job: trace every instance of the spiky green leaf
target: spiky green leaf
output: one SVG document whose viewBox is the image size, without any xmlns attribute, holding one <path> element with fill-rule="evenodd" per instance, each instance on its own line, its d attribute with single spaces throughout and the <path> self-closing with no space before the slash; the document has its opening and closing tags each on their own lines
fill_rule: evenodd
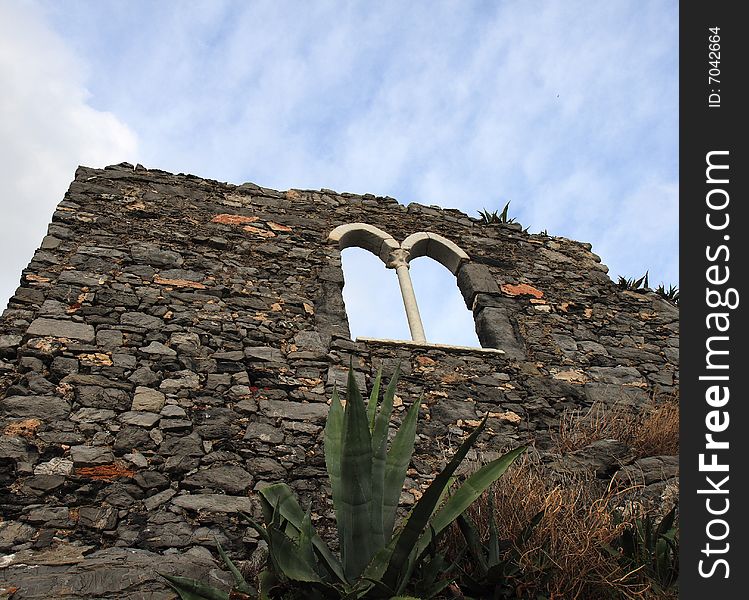
<svg viewBox="0 0 749 600">
<path fill-rule="evenodd" d="M 365 568 L 375 551 L 371 534 L 372 476 L 372 441 L 363 400 L 355 380 L 353 371 L 350 367 L 348 376 L 347 399 L 343 422 L 343 437 L 341 447 L 341 474 L 340 509 L 337 514 L 339 533 L 341 540 L 341 558 L 346 576 L 351 579 L 358 577 Z"/>
<path fill-rule="evenodd" d="M 526 450 L 526 446 L 521 446 L 507 453 L 501 457 L 483 466 L 464 481 L 456 491 L 448 498 L 440 509 L 434 516 L 431 523 L 435 531 L 439 533 L 448 526 L 461 514 L 487 489 L 503 474 L 516 458 Z M 427 531 L 418 542 L 417 555 L 421 554 L 429 542 L 429 531 Z M 486 416 L 482 422 L 486 421 Z"/>
<path fill-rule="evenodd" d="M 392 587 L 396 587 L 396 583 L 399 579 L 399 575 L 405 564 L 409 570 L 413 568 L 413 559 L 409 562 L 409 557 L 414 550 L 417 543 L 453 474 L 485 427 L 488 415 L 482 419 L 479 426 L 466 438 L 443 471 L 437 475 L 412 510 L 399 534 L 393 538 L 397 540 L 389 559 L 386 571 L 383 577 L 385 582 Z M 426 540 L 421 551 L 429 544 Z"/>
<path fill-rule="evenodd" d="M 228 592 L 194 579 L 173 575 L 161 574 L 167 581 L 168 585 L 178 594 L 181 600 L 229 600 L 229 596 Z"/>
<path fill-rule="evenodd" d="M 413 452 L 418 417 L 422 398 L 420 397 L 409 409 L 394 438 L 386 459 L 383 500 L 383 528 L 386 539 L 390 539 L 394 526 L 399 499 Z"/>
<path fill-rule="evenodd" d="M 235 580 L 235 589 L 240 592 L 247 594 L 256 595 L 257 591 L 247 582 L 239 570 L 228 556 L 217 539 L 216 538 L 216 543 L 219 554 Z"/>
<path fill-rule="evenodd" d="M 268 545 L 268 550 L 276 567 L 287 579 L 308 583 L 320 583 L 321 579 L 315 570 L 314 565 L 309 562 L 301 554 L 292 540 L 279 528 L 270 525 L 267 529 L 270 541 Z"/>
<path fill-rule="evenodd" d="M 278 506 L 278 510 L 283 517 L 296 528 L 301 530 L 304 514 L 289 486 L 283 483 L 268 485 L 260 490 L 261 497 L 271 505 Z M 340 562 L 331 552 L 326 543 L 316 534 L 312 534 L 312 542 L 316 551 L 323 559 L 325 567 L 339 580 L 344 583 L 347 581 Z M 250 516 L 244 515 L 247 520 L 251 521 Z"/>
<path fill-rule="evenodd" d="M 382 366 L 378 370 L 375 378 L 367 405 L 367 417 L 371 433 L 374 429 L 375 420 L 379 399 L 379 393 L 381 384 L 382 370 Z"/>
</svg>

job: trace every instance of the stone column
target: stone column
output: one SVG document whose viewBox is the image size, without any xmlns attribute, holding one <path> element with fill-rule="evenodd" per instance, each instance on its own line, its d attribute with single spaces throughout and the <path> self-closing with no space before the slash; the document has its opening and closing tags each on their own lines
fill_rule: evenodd
<svg viewBox="0 0 749 600">
<path fill-rule="evenodd" d="M 390 258 L 386 264 L 387 268 L 395 268 L 398 279 L 401 293 L 403 300 L 412 340 L 418 342 L 427 342 L 416 299 L 409 270 L 409 266 L 405 258 L 406 254 L 401 248 L 390 253 Z"/>
</svg>

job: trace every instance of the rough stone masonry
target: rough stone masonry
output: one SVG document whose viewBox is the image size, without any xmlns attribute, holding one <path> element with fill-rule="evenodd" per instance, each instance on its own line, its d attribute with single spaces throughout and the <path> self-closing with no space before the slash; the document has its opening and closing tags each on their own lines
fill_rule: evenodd
<svg viewBox="0 0 749 600">
<path fill-rule="evenodd" d="M 619 290 L 589 245 L 524 231 L 517 226 L 486 225 L 455 210 L 396 202 L 393 198 L 309 190 L 275 191 L 249 183 L 238 186 L 124 164 L 99 169 L 79 168 L 0 323 L 0 598 L 174 598 L 154 571 L 223 578 L 213 559 L 216 538 L 235 556 L 249 555 L 258 541 L 239 520 L 238 511 L 257 512 L 253 491 L 267 482 L 287 481 L 305 504 L 312 499 L 319 526 L 332 516 L 325 503 L 326 478 L 321 438 L 333 385 L 343 385 L 350 360 L 360 383 L 368 387 L 381 366 L 387 379 L 399 362 L 402 370 L 395 420 L 421 392 L 425 393 L 416 450 L 401 502 L 412 504 L 442 461 L 487 411 L 491 418 L 472 459 L 481 460 L 530 439 L 543 451 L 563 411 L 599 402 L 637 404 L 678 388 L 678 309 L 656 294 Z M 474 316 L 480 344 L 504 353 L 378 340 L 351 340 L 342 293 L 341 249 L 327 238 L 334 227 L 351 223 L 369 223 L 400 241 L 417 232 L 436 233 L 457 245 L 469 257 L 455 264 L 456 283 Z"/>
</svg>

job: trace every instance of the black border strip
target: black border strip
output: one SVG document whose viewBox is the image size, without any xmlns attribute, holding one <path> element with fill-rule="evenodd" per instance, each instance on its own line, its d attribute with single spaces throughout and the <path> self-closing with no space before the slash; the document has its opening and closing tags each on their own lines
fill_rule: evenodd
<svg viewBox="0 0 749 600">
<path fill-rule="evenodd" d="M 746 91 L 747 26 L 738 13 L 742 3 L 713 0 L 700 0 L 680 3 L 680 263 L 681 379 L 680 598 L 685 600 L 710 598 L 746 598 L 746 561 L 748 496 L 746 480 L 749 457 L 749 416 L 746 379 L 747 364 L 740 352 L 749 341 L 745 320 L 747 257 L 746 180 L 748 176 L 745 133 L 749 106 Z M 719 57 L 709 55 L 713 27 L 719 27 Z M 730 448 L 706 448 L 710 433 L 714 442 L 728 442 Z M 707 171 L 709 162 L 729 167 Z M 708 356 L 708 342 L 711 349 L 729 352 Z M 728 326 L 727 331 L 718 331 L 719 326 Z M 709 316 L 721 312 L 727 317 Z"/>
</svg>

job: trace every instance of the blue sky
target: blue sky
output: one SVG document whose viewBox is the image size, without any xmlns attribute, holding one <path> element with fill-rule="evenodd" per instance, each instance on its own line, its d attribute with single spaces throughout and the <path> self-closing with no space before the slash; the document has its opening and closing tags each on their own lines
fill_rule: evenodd
<svg viewBox="0 0 749 600">
<path fill-rule="evenodd" d="M 591 242 L 612 275 L 639 276 L 649 269 L 651 285 L 678 283 L 678 7 L 676 0 L 437 2 L 185 2 L 0 1 L 0 153 L 0 304 L 10 296 L 77 164 L 99 166 L 124 161 L 236 183 L 250 181 L 278 189 L 323 187 L 456 208 L 475 216 L 479 209 L 498 210 L 510 199 L 510 214 L 531 230 Z M 354 334 L 406 338 L 405 317 L 377 321 L 371 314 L 396 314 L 375 303 L 399 307 L 395 273 L 378 267 L 372 276 L 355 249 L 344 252 L 347 302 Z M 413 262 L 413 277 L 429 340 L 475 344 L 472 327 L 448 273 L 425 259 Z M 363 293 L 375 278 L 378 294 Z"/>
</svg>

